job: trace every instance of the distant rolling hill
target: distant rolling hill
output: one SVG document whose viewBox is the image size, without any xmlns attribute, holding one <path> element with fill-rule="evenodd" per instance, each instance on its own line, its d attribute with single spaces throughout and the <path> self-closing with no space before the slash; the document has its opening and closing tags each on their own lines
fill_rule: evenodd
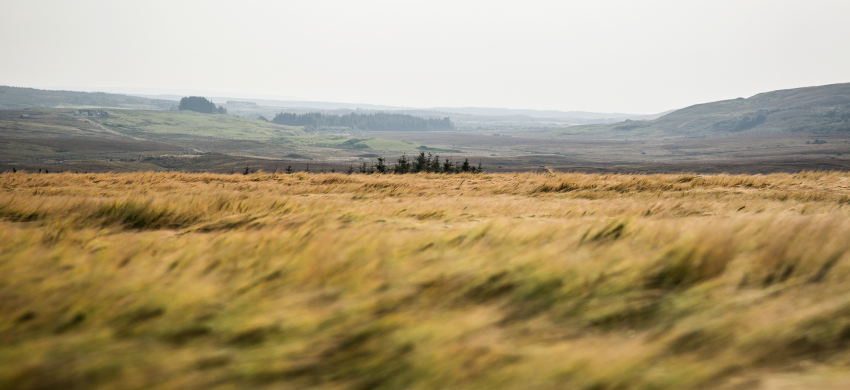
<svg viewBox="0 0 850 390">
<path fill-rule="evenodd" d="M 801 88 L 761 93 L 746 99 L 742 98 L 695 105 L 675 111 L 655 120 L 641 121 L 628 121 L 611 124 L 572 127 L 562 132 L 564 134 L 609 136 L 613 137 L 660 136 L 712 136 L 736 133 L 777 133 L 850 134 L 850 83 Z"/>
<path fill-rule="evenodd" d="M 453 113 L 487 117 L 498 116 L 524 116 L 534 118 L 572 118 L 587 119 L 610 118 L 625 118 L 639 116 L 634 114 L 616 113 L 607 113 L 576 111 L 543 110 L 525 109 L 492 108 L 482 107 L 437 107 L 432 110 Z"/>
<path fill-rule="evenodd" d="M 565 125 L 614 123 L 626 120 L 646 120 L 655 119 L 669 112 L 649 115 L 571 111 L 470 107 L 415 108 L 356 103 L 280 100 L 206 96 L 209 100 L 226 107 L 230 114 L 255 118 L 264 117 L 270 118 L 281 112 L 295 113 L 318 112 L 337 115 L 344 115 L 354 112 L 369 114 L 384 112 L 402 113 L 422 117 L 449 117 L 456 122 L 458 130 L 481 129 L 531 129 L 549 126 L 553 124 Z M 70 91 L 0 86 L 0 110 L 19 110 L 31 108 L 99 108 L 141 110 L 174 110 L 183 95 L 150 95 Z"/>
<path fill-rule="evenodd" d="M 225 97 L 207 97 L 212 101 L 218 104 L 228 104 L 249 102 L 257 106 L 296 109 L 335 110 L 352 111 L 356 110 L 375 111 L 400 111 L 421 113 L 420 116 L 448 116 L 456 114 L 479 117 L 522 117 L 539 119 L 548 118 L 594 119 L 619 119 L 641 117 L 652 117 L 647 119 L 654 119 L 655 115 L 642 115 L 619 113 L 608 113 L 577 111 L 496 108 L 486 107 L 444 107 L 422 108 L 380 105 L 360 103 L 352 103 L 309 101 L 277 100 Z M 179 101 L 182 95 L 154 95 L 134 94 L 133 96 Z"/>
<path fill-rule="evenodd" d="M 0 110 L 17 110 L 35 107 L 45 108 L 92 107 L 118 108 L 144 110 L 167 110 L 176 105 L 174 101 L 116 94 L 92 92 L 58 91 L 4 86 L 0 86 Z"/>
</svg>

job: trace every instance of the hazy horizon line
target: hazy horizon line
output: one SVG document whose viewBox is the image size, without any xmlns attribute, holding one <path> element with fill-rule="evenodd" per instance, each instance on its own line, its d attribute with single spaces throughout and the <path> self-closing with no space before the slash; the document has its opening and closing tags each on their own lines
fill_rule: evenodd
<svg viewBox="0 0 850 390">
<path fill-rule="evenodd" d="M 658 113 L 634 113 L 614 111 L 590 111 L 586 110 L 501 107 L 477 105 L 417 107 L 391 104 L 356 102 L 348 102 L 329 100 L 321 100 L 291 96 L 273 95 L 219 91 L 174 88 L 112 87 L 59 86 L 55 85 L 33 86 L 7 85 L 13 87 L 60 91 L 96 93 L 97 92 L 130 95 L 145 95 L 141 97 L 164 96 L 201 96 L 209 98 L 224 98 L 282 101 L 371 106 L 380 106 L 396 110 L 435 110 L 443 108 L 462 109 L 489 109 L 512 110 L 544 111 L 554 111 L 568 113 L 583 113 L 604 114 L 638 116 L 645 115 L 653 115 Z M 670 111 L 666 110 L 660 112 Z"/>
</svg>

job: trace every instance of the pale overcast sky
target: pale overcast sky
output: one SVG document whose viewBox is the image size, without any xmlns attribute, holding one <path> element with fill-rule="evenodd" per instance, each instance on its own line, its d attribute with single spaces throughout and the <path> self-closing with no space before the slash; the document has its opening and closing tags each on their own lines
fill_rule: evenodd
<svg viewBox="0 0 850 390">
<path fill-rule="evenodd" d="M 3 0 L 0 6 L 0 85 L 35 87 L 71 86 L 91 90 L 125 88 L 152 91 L 198 90 L 340 102 L 368 103 L 416 107 L 465 106 L 571 110 L 648 114 L 704 102 L 747 96 L 770 90 L 850 82 L 850 1 L 745 1 L 493 1 L 179 1 L 66 1 Z"/>
</svg>

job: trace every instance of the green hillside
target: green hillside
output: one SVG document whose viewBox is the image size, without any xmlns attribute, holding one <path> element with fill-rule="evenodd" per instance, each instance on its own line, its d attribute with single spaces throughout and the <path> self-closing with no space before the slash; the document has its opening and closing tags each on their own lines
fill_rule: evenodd
<svg viewBox="0 0 850 390">
<path fill-rule="evenodd" d="M 752 133 L 801 133 L 824 134 L 850 134 L 850 83 L 774 91 L 758 94 L 746 99 L 742 98 L 695 105 L 675 111 L 658 119 L 647 121 L 629 121 L 612 124 L 572 127 L 560 133 L 565 134 L 599 135 L 617 137 L 648 136 L 708 136 L 747 132 Z"/>
<path fill-rule="evenodd" d="M 88 92 L 60 91 L 45 90 L 4 86 L 0 86 L 0 110 L 16 110 L 34 107 L 63 108 L 72 107 L 77 108 L 100 107 L 151 110 L 166 110 L 175 105 L 175 101 L 96 92 L 92 93 Z"/>
<path fill-rule="evenodd" d="M 228 146 L 221 142 L 250 141 L 260 142 L 266 146 L 274 149 L 309 148 L 323 148 L 353 150 L 381 150 L 410 151 L 419 150 L 421 144 L 412 142 L 388 140 L 377 138 L 355 138 L 337 135 L 318 135 L 305 132 L 302 126 L 288 126 L 276 124 L 257 119 L 218 114 L 205 114 L 189 111 L 160 111 L 112 110 L 109 117 L 95 118 L 91 119 L 123 134 L 144 139 L 156 140 L 175 143 L 191 147 L 199 145 L 196 140 L 220 141 L 213 149 L 222 152 L 232 152 Z M 234 147 L 242 152 L 257 148 L 244 146 Z"/>
<path fill-rule="evenodd" d="M 196 137 L 208 137 L 228 139 L 255 140 L 265 140 L 296 136 L 304 134 L 300 127 L 278 125 L 261 120 L 222 114 L 206 114 L 189 111 L 152 111 L 130 110 L 112 110 L 109 117 L 90 118 L 114 130 L 130 135 L 144 138 L 151 135 L 180 134 Z"/>
<path fill-rule="evenodd" d="M 73 116 L 65 112 L 57 112 L 42 110 L 0 110 L 0 164 L 55 163 L 66 161 L 98 160 L 105 161 L 128 161 L 136 159 L 141 155 L 183 154 L 186 150 L 176 145 L 134 139 L 111 132 L 81 118 Z"/>
</svg>

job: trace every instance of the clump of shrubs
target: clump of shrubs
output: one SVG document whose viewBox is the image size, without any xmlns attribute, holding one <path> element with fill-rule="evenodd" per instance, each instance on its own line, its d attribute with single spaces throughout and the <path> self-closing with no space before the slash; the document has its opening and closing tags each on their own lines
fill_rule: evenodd
<svg viewBox="0 0 850 390">
<path fill-rule="evenodd" d="M 418 156 L 408 158 L 405 154 L 398 158 L 395 164 L 389 165 L 384 157 L 377 157 L 377 161 L 370 164 L 363 162 L 355 170 L 354 166 L 349 166 L 347 173 L 352 175 L 356 171 L 360 173 L 367 174 L 380 173 L 385 174 L 389 173 L 402 174 L 425 172 L 426 173 L 444 173 L 448 174 L 467 173 L 481 173 L 483 170 L 480 161 L 477 167 L 469 162 L 468 158 L 465 158 L 463 162 L 455 162 L 447 158 L 441 161 L 440 156 L 430 153 L 420 152 Z"/>
</svg>

